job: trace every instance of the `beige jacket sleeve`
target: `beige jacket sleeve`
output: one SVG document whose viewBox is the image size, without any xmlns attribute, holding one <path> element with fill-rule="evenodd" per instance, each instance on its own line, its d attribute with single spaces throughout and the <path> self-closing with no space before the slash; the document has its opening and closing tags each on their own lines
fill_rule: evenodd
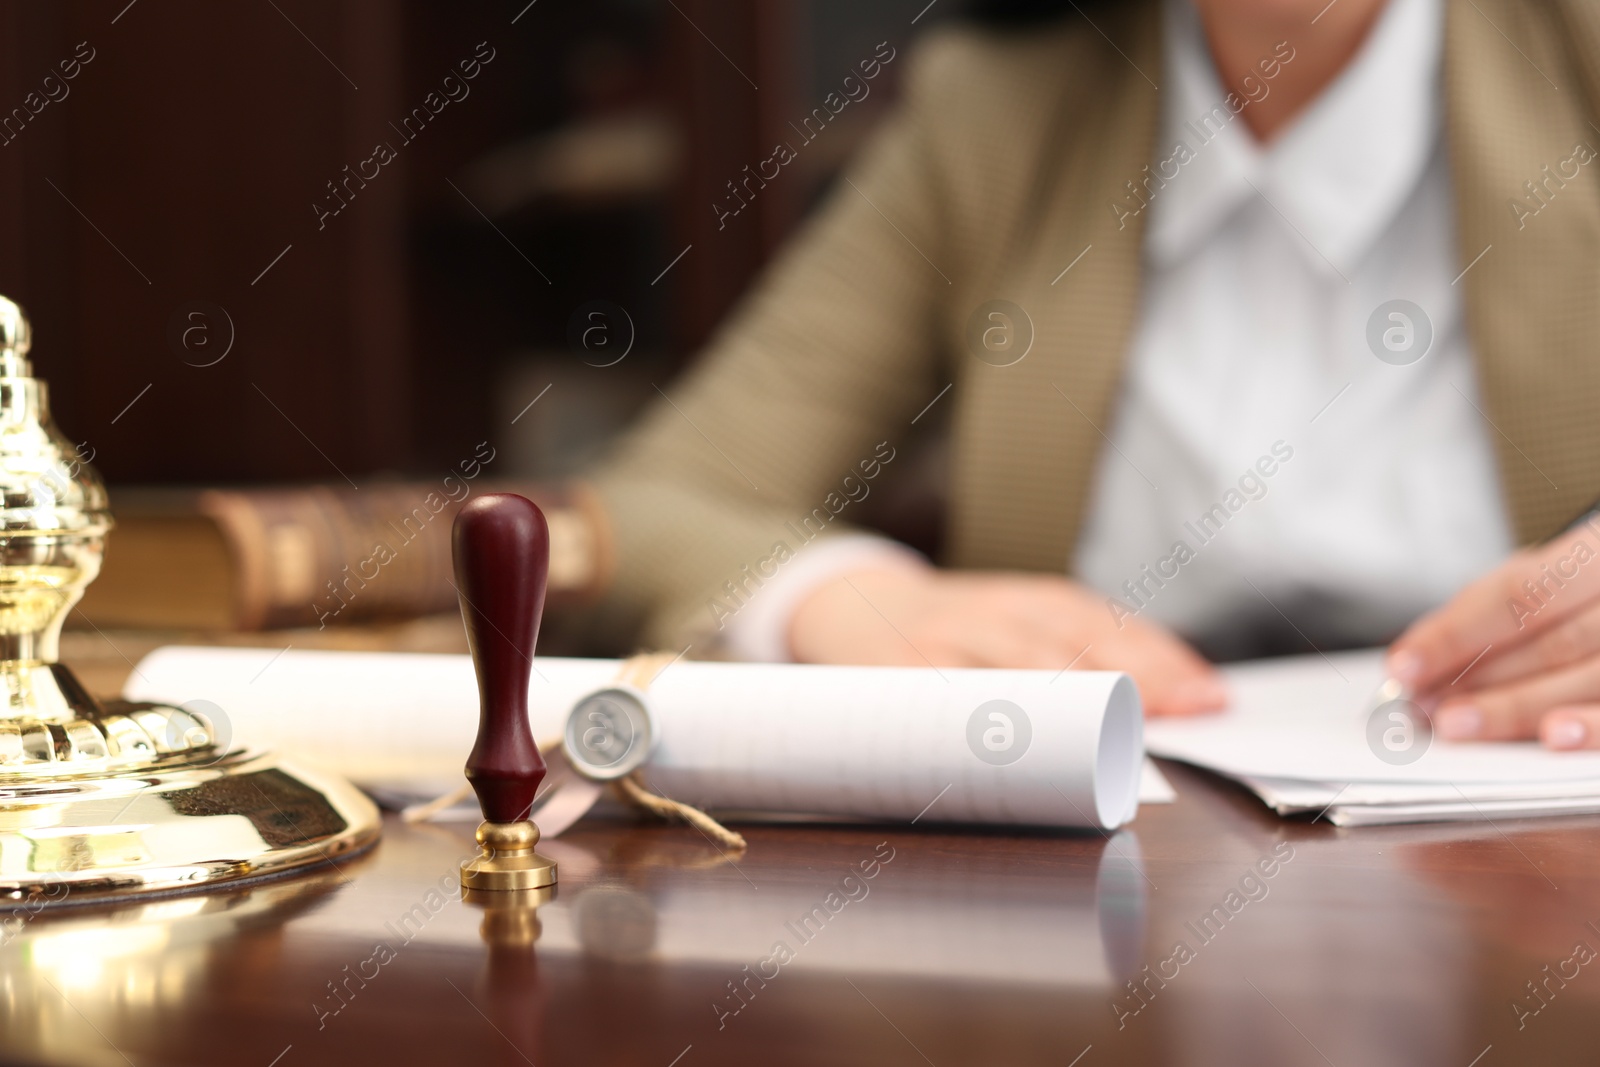
<svg viewBox="0 0 1600 1067">
<path fill-rule="evenodd" d="M 669 649 L 714 638 L 722 620 L 714 603 L 737 607 L 725 593 L 729 581 L 745 583 L 763 559 L 768 571 L 802 546 L 801 518 L 844 498 L 843 480 L 902 444 L 911 420 L 939 390 L 936 309 L 949 293 L 948 237 L 939 176 L 929 141 L 947 49 L 936 40 L 909 57 L 905 97 L 823 205 L 761 278 L 689 373 L 669 384 L 594 477 L 611 525 L 617 566 L 603 609 L 612 626 L 631 630 L 642 643 Z M 829 534 L 845 530 L 851 512 L 845 506 L 827 528 Z"/>
</svg>

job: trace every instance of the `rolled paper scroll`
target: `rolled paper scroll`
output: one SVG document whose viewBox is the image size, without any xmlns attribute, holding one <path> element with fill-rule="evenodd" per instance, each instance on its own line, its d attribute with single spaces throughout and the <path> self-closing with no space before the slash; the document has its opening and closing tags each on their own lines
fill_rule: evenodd
<svg viewBox="0 0 1600 1067">
<path fill-rule="evenodd" d="M 641 770 L 653 790 L 669 798 L 725 815 L 829 816 L 884 820 L 1113 828 L 1132 820 L 1137 808 L 1143 739 L 1140 699 L 1130 678 L 1119 673 L 754 664 L 679 661 L 655 678 L 647 694 L 654 746 Z M 161 648 L 141 661 L 124 690 L 128 698 L 199 702 L 239 743 L 267 746 L 338 771 L 375 792 L 426 799 L 460 785 L 460 753 L 472 745 L 479 707 L 471 660 L 467 656 L 178 647 Z M 617 660 L 536 658 L 530 687 L 529 712 L 534 737 L 558 743 L 575 704 L 615 682 Z"/>
</svg>

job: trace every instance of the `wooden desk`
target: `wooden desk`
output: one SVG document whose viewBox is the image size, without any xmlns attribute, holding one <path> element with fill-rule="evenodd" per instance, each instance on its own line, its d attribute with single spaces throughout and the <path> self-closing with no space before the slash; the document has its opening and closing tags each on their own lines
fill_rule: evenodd
<svg viewBox="0 0 1600 1067">
<path fill-rule="evenodd" d="M 956 832 L 924 823 L 881 827 L 748 827 L 749 853 L 731 864 L 690 828 L 591 823 L 550 845 L 563 866 L 559 897 L 539 912 L 543 932 L 534 949 L 483 942 L 484 911 L 431 893 L 454 886 L 457 860 L 470 850 L 471 826 L 389 826 L 381 846 L 341 869 L 231 893 L 171 899 L 109 912 L 64 912 L 34 917 L 0 949 L 0 1057 L 26 1064 L 235 1064 L 253 1067 L 371 1064 L 618 1064 L 693 1067 L 724 1063 L 910 1065 L 1312 1064 L 1465 1067 L 1596 1062 L 1600 963 L 1568 963 L 1578 942 L 1600 951 L 1600 818 L 1344 831 L 1275 819 L 1250 797 L 1194 772 L 1169 767 L 1182 798 L 1174 806 L 1146 808 L 1132 829 L 1116 836 Z M 1574 978 L 1549 980 L 1550 1006 L 1519 1021 L 1512 1002 L 1536 1006 L 1525 986 L 1561 968 Z M 1215 904 L 1226 915 L 1207 944 L 1194 930 Z M 1154 973 L 1142 1010 L 1123 982 Z M 1271 877 L 1246 878 L 1263 857 L 1280 859 Z M 1192 958 L 1168 963 L 1180 938 Z M 774 943 L 785 942 L 793 958 L 773 960 Z"/>
</svg>

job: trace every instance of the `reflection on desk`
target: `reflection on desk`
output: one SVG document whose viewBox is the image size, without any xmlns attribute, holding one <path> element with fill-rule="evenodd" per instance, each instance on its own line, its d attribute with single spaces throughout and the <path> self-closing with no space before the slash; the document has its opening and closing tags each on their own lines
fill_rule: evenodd
<svg viewBox="0 0 1600 1067">
<path fill-rule="evenodd" d="M 1131 830 L 1115 835 L 955 831 L 935 826 L 745 826 L 751 850 L 728 857 L 690 829 L 594 820 L 549 845 L 564 878 L 552 900 L 532 915 L 460 902 L 455 866 L 474 851 L 469 828 L 389 824 L 375 853 L 305 878 L 121 908 L 15 915 L 0 936 L 0 1060 L 26 1064 L 275 1063 L 674 1064 L 1073 1064 L 1395 1064 L 1464 1067 L 1491 1045 L 1480 1065 L 1591 1062 L 1600 982 L 1587 967 L 1534 1000 L 1527 986 L 1570 959 L 1574 940 L 1600 947 L 1600 879 L 1594 867 L 1600 820 L 1347 831 L 1274 819 L 1243 793 L 1178 768 L 1179 804 L 1146 810 Z"/>
<path fill-rule="evenodd" d="M 1127 978 L 1142 946 L 1146 895 L 1137 839 L 1132 831 L 1084 842 L 1086 855 L 1048 864 L 998 862 L 977 877 L 972 869 L 925 870 L 898 878 L 896 832 L 877 841 L 869 831 L 858 834 L 860 857 L 817 863 L 810 878 L 729 892 L 727 877 L 740 878 L 738 863 L 706 844 L 657 853 L 655 861 L 634 860 L 627 870 L 608 869 L 586 845 L 555 840 L 540 846 L 561 864 L 562 882 L 553 902 L 540 909 L 539 957 L 583 956 L 628 963 L 653 962 L 724 971 L 748 1003 L 769 982 L 803 971 L 873 977 L 959 974 L 964 980 L 1010 982 L 1105 990 Z M 479 938 L 478 915 L 454 906 L 431 914 L 426 893 L 383 925 L 390 942 L 408 938 L 420 944 L 475 946 Z M 333 936 L 370 918 L 355 893 L 332 900 L 295 928 L 298 935 Z M 654 877 L 651 867 L 723 870 L 716 880 Z M 742 1001 L 723 999 L 735 1015 Z"/>
</svg>

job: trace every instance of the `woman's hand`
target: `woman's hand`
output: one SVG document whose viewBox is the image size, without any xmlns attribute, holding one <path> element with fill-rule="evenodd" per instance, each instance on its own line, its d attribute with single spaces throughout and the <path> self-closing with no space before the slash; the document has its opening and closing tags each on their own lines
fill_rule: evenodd
<svg viewBox="0 0 1600 1067">
<path fill-rule="evenodd" d="M 1157 625 L 1124 618 L 1120 627 L 1101 597 L 1064 578 L 1036 574 L 952 572 L 907 564 L 856 571 L 822 586 L 801 602 L 790 623 L 789 641 L 796 660 L 813 663 L 1061 669 L 1068 667 L 1127 671 L 1137 682 L 1147 710 L 1154 715 L 1187 715 L 1219 710 L 1227 703 L 1227 693 L 1216 670 L 1180 640 Z"/>
<path fill-rule="evenodd" d="M 1430 711 L 1437 734 L 1448 739 L 1510 740 L 1538 737 L 1552 749 L 1600 748 L 1600 553 L 1595 531 L 1585 526 L 1545 545 L 1515 553 L 1507 562 L 1410 627 L 1391 647 L 1388 660 L 1390 673 L 1412 687 L 1422 706 Z"/>
</svg>

